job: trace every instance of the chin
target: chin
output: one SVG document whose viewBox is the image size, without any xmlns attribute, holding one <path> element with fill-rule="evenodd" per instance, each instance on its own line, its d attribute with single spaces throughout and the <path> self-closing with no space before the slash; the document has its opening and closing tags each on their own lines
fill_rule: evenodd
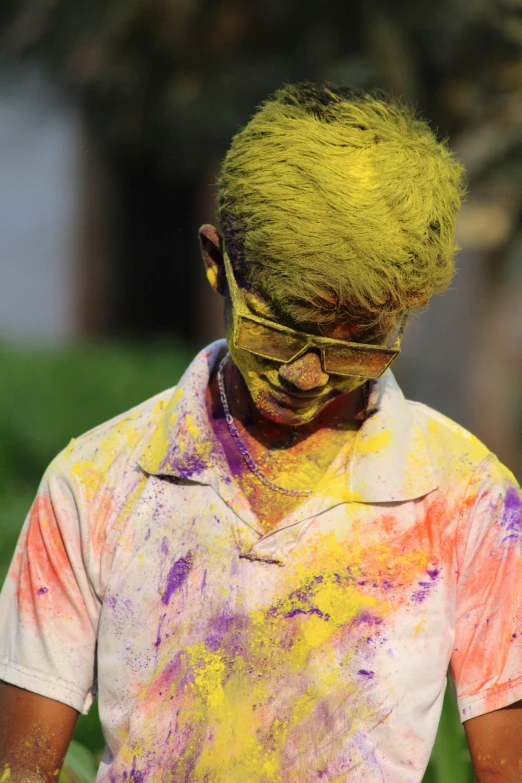
<svg viewBox="0 0 522 783">
<path fill-rule="evenodd" d="M 326 405 L 304 409 L 296 409 L 288 408 L 275 402 L 273 399 L 263 397 L 258 399 L 253 400 L 258 411 L 263 417 L 283 426 L 287 426 L 298 427 L 307 424 L 315 418 Z"/>
</svg>

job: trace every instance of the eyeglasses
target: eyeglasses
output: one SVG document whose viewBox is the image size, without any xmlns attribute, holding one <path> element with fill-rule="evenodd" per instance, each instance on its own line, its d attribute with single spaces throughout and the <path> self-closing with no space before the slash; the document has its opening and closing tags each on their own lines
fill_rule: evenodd
<svg viewBox="0 0 522 783">
<path fill-rule="evenodd" d="M 224 249 L 224 263 L 232 302 L 233 322 L 233 339 L 235 347 L 242 349 L 261 357 L 278 363 L 288 363 L 296 359 L 310 349 L 317 349 L 320 355 L 323 371 L 330 374 L 367 379 L 375 379 L 381 376 L 399 354 L 402 337 L 407 319 L 407 313 L 403 316 L 399 331 L 393 345 L 389 347 L 344 341 L 315 335 L 296 330 L 247 312 L 241 291 L 236 281 L 228 255 Z"/>
</svg>

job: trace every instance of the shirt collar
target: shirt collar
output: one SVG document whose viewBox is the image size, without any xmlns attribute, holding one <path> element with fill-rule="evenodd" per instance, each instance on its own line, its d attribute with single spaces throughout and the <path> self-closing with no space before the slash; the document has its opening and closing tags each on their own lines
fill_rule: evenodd
<svg viewBox="0 0 522 783">
<path fill-rule="evenodd" d="M 344 499 L 362 503 L 395 502 L 411 500 L 425 495 L 438 487 L 431 465 L 423 434 L 391 371 L 387 370 L 381 378 L 371 382 L 367 417 L 360 429 L 351 458 L 347 463 L 344 479 L 345 485 Z M 180 380 L 162 417 L 138 461 L 140 466 L 148 473 L 156 475 L 168 475 L 203 483 L 214 484 L 216 469 L 230 482 L 228 465 L 208 419 L 205 401 L 206 390 L 211 373 L 226 351 L 226 341 L 218 340 L 201 351 L 189 366 Z"/>
</svg>

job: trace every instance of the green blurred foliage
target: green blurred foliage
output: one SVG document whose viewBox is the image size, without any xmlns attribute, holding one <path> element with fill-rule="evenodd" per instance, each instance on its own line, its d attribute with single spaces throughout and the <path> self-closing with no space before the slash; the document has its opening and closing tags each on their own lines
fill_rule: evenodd
<svg viewBox="0 0 522 783">
<path fill-rule="evenodd" d="M 132 345 L 87 345 L 68 349 L 20 350 L 0 346 L 0 541 L 0 582 L 3 583 L 22 524 L 47 464 L 72 438 L 175 384 L 193 355 L 188 346 L 179 345 L 133 346 Z M 424 779 L 425 783 L 470 783 L 473 779 L 469 756 L 453 697 L 447 690 L 440 726 L 430 764 Z M 59 783 L 92 783 L 103 752 L 104 744 L 96 702 L 87 716 L 80 716 Z"/>
<path fill-rule="evenodd" d="M 68 444 L 70 439 L 175 384 L 190 358 L 188 348 L 180 346 L 170 347 L 166 344 L 155 347 L 109 344 L 87 345 L 66 349 L 26 349 L 19 351 L 0 347 L 0 367 L 0 495 L 5 496 L 28 489 L 36 491 L 36 484 L 50 459 Z"/>
<path fill-rule="evenodd" d="M 58 783 L 91 783 L 95 780 L 98 764 L 98 757 L 89 747 L 73 739 L 70 744 L 59 779 Z"/>
</svg>

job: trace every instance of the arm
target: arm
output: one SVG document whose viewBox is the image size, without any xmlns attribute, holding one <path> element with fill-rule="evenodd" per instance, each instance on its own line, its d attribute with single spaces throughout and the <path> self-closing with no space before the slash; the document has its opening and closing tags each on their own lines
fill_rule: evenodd
<svg viewBox="0 0 522 783">
<path fill-rule="evenodd" d="M 507 707 L 472 718 L 463 723 L 476 777 L 477 783 L 491 783 L 498 781 L 502 783 L 522 783 L 522 700 Z"/>
<path fill-rule="evenodd" d="M 73 708 L 59 702 L 0 681 L 0 783 L 56 783 L 78 718 L 78 712 Z"/>
</svg>

